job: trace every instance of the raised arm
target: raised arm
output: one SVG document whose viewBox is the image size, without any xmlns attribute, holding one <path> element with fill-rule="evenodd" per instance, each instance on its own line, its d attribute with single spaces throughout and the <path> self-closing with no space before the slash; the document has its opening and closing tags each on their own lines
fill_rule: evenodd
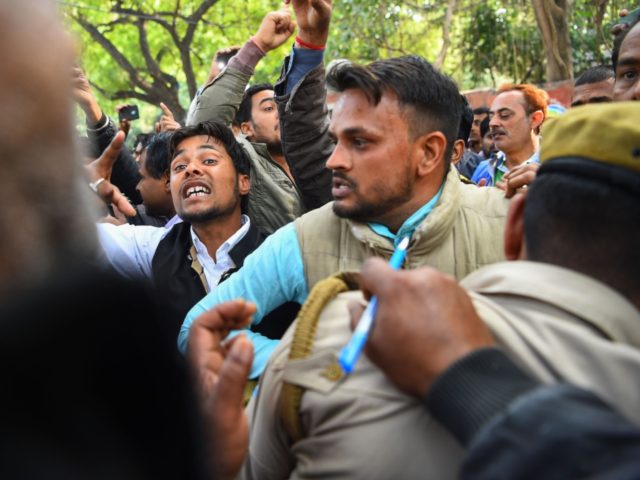
<svg viewBox="0 0 640 480">
<path fill-rule="evenodd" d="M 244 92 L 258 62 L 270 51 L 277 48 L 285 42 L 293 33 L 295 26 L 287 9 L 282 9 L 268 13 L 265 17 L 256 33 L 229 62 L 227 66 L 195 99 L 195 107 L 192 114 L 187 119 L 187 125 L 193 125 L 205 121 L 214 121 L 229 125 L 232 121 L 242 100 Z"/>
<path fill-rule="evenodd" d="M 301 191 L 306 210 L 311 210 L 319 207 L 332 200 L 331 193 L 332 174 L 324 165 L 334 149 L 334 144 L 329 135 L 329 120 L 326 104 L 326 91 L 323 58 L 324 47 L 327 41 L 333 3 L 329 0 L 310 1 L 291 0 L 294 9 L 299 30 L 297 40 L 292 53 L 285 61 L 281 76 L 275 87 L 280 123 L 283 151 L 297 185 Z"/>
<path fill-rule="evenodd" d="M 117 133 L 118 129 L 110 117 L 105 114 L 99 105 L 86 76 L 82 70 L 76 67 L 72 71 L 73 90 L 74 98 L 85 114 L 87 126 L 87 134 L 91 144 L 91 155 L 97 157 L 108 148 Z M 111 181 L 135 204 L 140 204 L 142 200 L 136 187 L 140 177 L 137 165 L 130 152 L 126 147 L 122 146 L 115 161 L 112 166 Z"/>
</svg>

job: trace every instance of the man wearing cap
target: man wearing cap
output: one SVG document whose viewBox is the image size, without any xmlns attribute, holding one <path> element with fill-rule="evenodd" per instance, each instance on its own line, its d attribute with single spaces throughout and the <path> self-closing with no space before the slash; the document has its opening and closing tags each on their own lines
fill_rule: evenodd
<svg viewBox="0 0 640 480">
<path fill-rule="evenodd" d="M 618 478 L 637 470 L 638 433 L 620 417 L 609 414 L 607 404 L 637 425 L 640 421 L 637 405 L 640 400 L 640 250 L 637 245 L 640 233 L 640 105 L 630 102 L 613 104 L 584 106 L 559 118 L 542 140 L 541 167 L 526 196 L 517 196 L 512 202 L 505 237 L 505 254 L 511 262 L 489 265 L 466 277 L 460 284 L 470 293 L 474 308 L 465 313 L 451 306 L 465 303 L 456 284 L 433 270 L 396 273 L 372 261 L 363 269 L 363 287 L 378 297 L 377 325 L 369 341 L 368 354 L 399 388 L 425 401 L 431 413 L 468 448 L 463 478 L 550 478 L 607 478 L 615 470 Z M 473 326 L 476 312 L 489 328 L 492 339 Z M 635 462 L 624 449 L 635 444 Z M 541 384 L 571 384 L 535 390 Z M 523 450 L 521 441 L 532 447 Z"/>
<path fill-rule="evenodd" d="M 591 425 L 602 418 L 589 414 L 603 409 L 602 400 L 635 424 L 640 423 L 640 281 L 637 274 L 640 264 L 640 131 L 636 119 L 640 117 L 640 104 L 630 103 L 582 106 L 559 118 L 543 140 L 540 171 L 526 194 L 513 198 L 505 234 L 505 253 L 510 262 L 489 265 L 466 277 L 460 284 L 431 268 L 394 272 L 380 260 L 369 260 L 363 271 L 363 287 L 378 298 L 378 314 L 366 350 L 355 371 L 346 378 L 332 374 L 331 365 L 348 338 L 346 304 L 354 293 L 341 293 L 323 310 L 312 334 L 313 343 L 304 358 L 290 348 L 299 331 L 286 338 L 274 353 L 251 411 L 250 455 L 245 464 L 245 473 L 260 471 L 278 454 L 278 468 L 304 474 L 331 467 L 364 478 L 388 478 L 389 471 L 376 460 L 394 450 L 394 461 L 437 478 L 456 478 L 464 456 L 460 445 L 470 448 L 462 470 L 471 478 L 575 478 L 599 476 L 615 465 L 616 451 L 602 455 L 603 442 L 582 442 L 582 457 L 574 452 L 565 426 Z M 297 438 L 287 434 L 289 422 L 278 419 L 285 409 L 276 408 L 281 387 L 283 400 L 288 398 L 284 383 L 300 388 L 303 394 L 297 406 L 301 425 Z M 601 425 L 583 431 L 615 440 L 630 431 L 618 421 L 618 430 Z M 411 441 L 398 448 L 387 440 L 394 424 Z M 408 397 L 400 398 L 392 388 L 384 397 L 384 378 L 371 361 Z M 568 383 L 589 395 L 559 386 L 535 395 L 538 385 Z M 351 306 L 354 321 L 363 309 L 357 304 Z M 427 445 L 419 456 L 414 445 Z M 475 320 L 479 315 L 489 330 Z"/>
</svg>

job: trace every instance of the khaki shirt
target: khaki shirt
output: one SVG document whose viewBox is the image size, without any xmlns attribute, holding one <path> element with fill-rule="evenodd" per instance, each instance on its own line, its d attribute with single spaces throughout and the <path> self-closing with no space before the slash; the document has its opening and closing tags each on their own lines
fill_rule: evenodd
<svg viewBox="0 0 640 480">
<path fill-rule="evenodd" d="M 464 450 L 429 414 L 421 402 L 398 391 L 365 356 L 361 357 L 354 372 L 346 379 L 338 382 L 328 379 L 325 373 L 351 335 L 346 304 L 349 299 L 361 299 L 361 293 L 354 291 L 338 295 L 325 309 L 319 318 L 312 354 L 304 360 L 288 361 L 293 328 L 289 330 L 272 357 L 260 382 L 258 395 L 248 406 L 251 426 L 250 449 L 241 478 L 355 478 L 370 479 L 455 478 Z M 640 423 L 640 312 L 627 300 L 604 284 L 576 272 L 550 265 L 530 262 L 505 262 L 484 267 L 461 282 L 470 292 L 477 311 L 489 326 L 498 342 L 515 361 L 543 383 L 564 381 L 592 390 L 635 422 Z M 305 438 L 293 443 L 284 428 L 280 415 L 280 394 L 283 381 L 304 387 L 300 411 Z"/>
</svg>

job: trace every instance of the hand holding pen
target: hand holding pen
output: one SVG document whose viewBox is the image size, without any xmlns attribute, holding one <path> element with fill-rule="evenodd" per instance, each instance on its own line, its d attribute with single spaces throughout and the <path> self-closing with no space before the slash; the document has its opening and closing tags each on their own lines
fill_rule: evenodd
<svg viewBox="0 0 640 480">
<path fill-rule="evenodd" d="M 353 370 L 358 359 L 366 342 L 374 322 L 377 309 L 377 297 L 373 296 L 363 313 L 357 326 L 348 344 L 341 350 L 338 361 L 343 371 L 348 375 Z M 388 264 L 395 270 L 399 269 L 402 265 L 406 257 L 406 252 L 410 239 L 408 236 L 403 238 L 398 244 Z"/>
</svg>

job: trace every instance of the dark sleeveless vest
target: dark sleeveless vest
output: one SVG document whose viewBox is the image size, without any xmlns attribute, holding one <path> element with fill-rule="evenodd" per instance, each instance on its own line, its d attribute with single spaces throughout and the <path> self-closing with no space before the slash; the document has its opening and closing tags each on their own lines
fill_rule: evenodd
<svg viewBox="0 0 640 480">
<path fill-rule="evenodd" d="M 184 319 L 189 310 L 207 294 L 206 281 L 202 267 L 197 260 L 195 248 L 192 243 L 190 224 L 183 222 L 173 226 L 170 231 L 160 242 L 152 260 L 152 276 L 158 291 L 160 304 L 172 322 L 171 328 L 177 336 Z M 280 339 L 295 318 L 300 306 L 293 302 L 289 302 L 274 310 L 264 317 L 260 324 L 251 327 L 252 330 L 273 339 Z M 221 283 L 241 267 L 247 255 L 254 251 L 266 238 L 265 234 L 252 224 L 246 235 L 228 252 L 236 267 L 225 272 L 221 278 Z"/>
</svg>

